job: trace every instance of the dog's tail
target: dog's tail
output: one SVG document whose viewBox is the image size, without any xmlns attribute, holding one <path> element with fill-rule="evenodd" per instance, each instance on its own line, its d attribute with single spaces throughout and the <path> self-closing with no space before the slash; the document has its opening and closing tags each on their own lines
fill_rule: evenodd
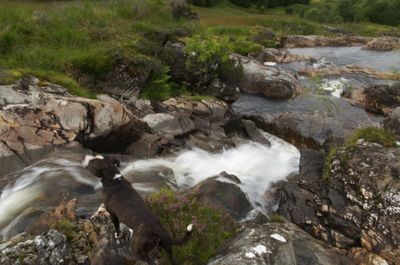
<svg viewBox="0 0 400 265">
<path fill-rule="evenodd" d="M 190 239 L 192 232 L 193 228 L 193 224 L 189 224 L 187 227 L 185 236 L 183 238 L 175 240 L 171 240 L 170 244 L 171 243 L 173 245 L 180 245 L 184 244 Z"/>
</svg>

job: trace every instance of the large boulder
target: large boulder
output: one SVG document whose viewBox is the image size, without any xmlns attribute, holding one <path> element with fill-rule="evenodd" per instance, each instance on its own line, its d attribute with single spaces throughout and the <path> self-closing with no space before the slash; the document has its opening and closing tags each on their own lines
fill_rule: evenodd
<svg viewBox="0 0 400 265">
<path fill-rule="evenodd" d="M 397 134 L 398 135 L 400 135 L 400 107 L 397 107 L 391 114 L 390 116 L 386 118 L 383 122 L 383 126 L 387 129 L 391 130 Z"/>
<path fill-rule="evenodd" d="M 325 169 L 324 179 L 304 176 L 301 168 L 299 178 L 281 188 L 279 213 L 301 227 L 312 235 L 337 247 L 342 248 L 362 247 L 368 251 L 375 253 L 387 260 L 388 264 L 400 264 L 400 252 L 398 246 L 400 239 L 400 226 L 399 193 L 400 181 L 398 177 L 400 170 L 400 148 L 386 148 L 374 143 L 368 143 L 360 140 L 354 148 L 340 148 L 328 163 L 330 164 Z M 315 164 L 315 172 L 322 171 L 322 163 Z M 307 178 L 307 182 L 303 181 Z"/>
<path fill-rule="evenodd" d="M 248 213 L 252 210 L 252 207 L 248 200 L 247 196 L 240 188 L 236 183 L 232 183 L 228 178 L 219 176 L 221 177 L 211 178 L 195 186 L 193 189 L 195 192 L 197 198 L 201 201 L 209 204 L 213 206 L 224 210 L 232 217 L 236 220 L 240 220 L 246 217 Z M 226 173 L 222 175 L 232 176 Z M 236 181 L 238 180 L 237 177 L 233 176 Z"/>
<path fill-rule="evenodd" d="M 253 116 L 247 117 L 255 122 L 257 126 L 267 131 L 284 139 L 300 148 L 315 148 L 313 149 L 329 148 L 330 146 L 343 143 L 345 138 L 346 133 L 341 123 L 336 118 L 331 116 L 326 113 L 317 111 L 315 112 L 308 112 L 304 113 L 298 112 L 285 112 L 277 116 L 264 118 L 260 116 Z"/>
<path fill-rule="evenodd" d="M 282 99 L 290 98 L 296 95 L 302 87 L 297 79 L 297 78 L 290 73 L 278 67 L 265 65 L 255 60 L 236 54 L 231 54 L 231 59 L 235 61 L 235 63 L 241 65 L 243 69 L 243 79 L 240 87 L 243 92 L 262 94 L 267 97 Z"/>
<path fill-rule="evenodd" d="M 251 265 L 255 264 L 264 265 L 323 265 L 352 264 L 350 260 L 336 251 L 328 247 L 321 242 L 314 239 L 296 226 L 290 223 L 266 223 L 262 224 L 256 224 L 248 225 L 234 238 L 219 250 L 219 255 L 209 261 L 208 265 Z"/>
<path fill-rule="evenodd" d="M 353 46 L 357 46 L 366 44 L 372 39 L 368 37 L 354 36 L 348 35 L 350 36 L 333 37 L 333 38 L 321 36 L 311 35 L 289 35 L 281 38 L 281 48 L 309 47 L 330 47 Z"/>
<path fill-rule="evenodd" d="M 376 85 L 367 87 L 364 92 L 365 96 L 365 109 L 378 113 L 387 115 L 396 107 L 400 106 L 400 82 L 390 85 Z"/>
</svg>

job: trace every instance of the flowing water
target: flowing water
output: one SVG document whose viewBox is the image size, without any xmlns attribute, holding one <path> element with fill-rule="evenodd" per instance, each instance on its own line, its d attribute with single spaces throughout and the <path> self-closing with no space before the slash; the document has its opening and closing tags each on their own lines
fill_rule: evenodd
<svg viewBox="0 0 400 265">
<path fill-rule="evenodd" d="M 285 179 L 288 175 L 298 171 L 300 155 L 296 148 L 276 137 L 265 134 L 271 143 L 271 147 L 252 142 L 215 154 L 209 153 L 198 149 L 188 150 L 171 157 L 165 158 L 133 161 L 123 164 L 121 171 L 125 174 L 141 171 L 149 171 L 156 167 L 163 166 L 170 168 L 174 173 L 179 189 L 185 189 L 191 187 L 202 181 L 223 171 L 236 175 L 242 182 L 240 186 L 254 206 L 260 210 L 264 210 L 263 195 L 272 182 Z M 56 206 L 65 194 L 69 194 L 69 197 L 78 199 L 78 215 L 85 216 L 95 213 L 101 202 L 101 184 L 98 179 L 85 170 L 78 159 L 82 156 L 77 154 L 77 159 L 73 160 L 61 159 L 50 159 L 36 164 L 10 176 L 10 182 L 3 190 L 0 196 L 0 239 L 8 238 L 20 232 L 26 231 L 38 216 L 50 208 Z M 136 189 L 148 190 L 150 188 L 138 183 L 133 183 Z"/>
<path fill-rule="evenodd" d="M 307 67 L 320 68 L 335 66 L 343 66 L 356 65 L 373 69 L 379 72 L 392 72 L 396 73 L 400 72 L 400 50 L 385 52 L 362 50 L 360 46 L 352 47 L 324 47 L 298 48 L 288 49 L 293 54 L 314 57 L 317 62 L 298 62 L 286 64 L 278 64 L 284 68 L 296 72 Z M 373 78 L 362 74 L 346 74 L 339 76 L 331 76 L 319 80 L 301 77 L 301 81 L 305 87 L 313 89 L 314 91 L 319 90 L 318 92 L 324 91 L 336 97 L 340 97 L 342 91 L 347 88 L 355 88 L 378 84 L 386 84 L 393 83 L 393 81 Z"/>
<path fill-rule="evenodd" d="M 352 47 L 323 47 L 301 48 L 297 48 L 289 49 L 290 52 L 297 55 L 301 55 L 313 57 L 319 60 L 315 66 L 318 67 L 329 64 L 333 64 L 338 66 L 355 65 L 372 68 L 378 71 L 385 72 L 396 71 L 400 71 L 400 50 L 386 52 L 382 52 L 366 50 L 362 50 L 360 46 L 354 46 Z"/>
</svg>

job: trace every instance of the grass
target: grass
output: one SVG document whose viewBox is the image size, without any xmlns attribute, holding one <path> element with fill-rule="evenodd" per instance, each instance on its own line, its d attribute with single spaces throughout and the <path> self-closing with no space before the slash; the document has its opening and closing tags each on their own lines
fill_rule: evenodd
<svg viewBox="0 0 400 265">
<path fill-rule="evenodd" d="M 198 13 L 202 24 L 206 28 L 214 31 L 219 28 L 224 27 L 233 28 L 235 33 L 248 34 L 253 27 L 260 26 L 270 28 L 277 34 L 277 37 L 290 34 L 306 34 L 335 35 L 335 34 L 327 32 L 326 27 L 336 27 L 345 29 L 360 35 L 371 36 L 378 36 L 388 32 L 400 33 L 399 27 L 387 26 L 364 22 L 360 23 L 347 23 L 325 24 L 314 22 L 301 18 L 297 15 L 286 14 L 285 8 L 279 8 L 267 9 L 263 12 L 255 10 L 236 7 L 227 0 L 220 0 L 216 5 L 211 8 L 193 7 L 194 11 Z M 317 1 L 313 1 L 311 6 L 320 4 Z"/>
<path fill-rule="evenodd" d="M 269 216 L 269 220 L 270 222 L 279 223 L 285 223 L 285 219 L 282 215 L 276 214 L 272 214 Z"/>
<path fill-rule="evenodd" d="M 84 87 L 95 87 L 96 82 L 102 79 L 112 69 L 115 64 L 128 57 L 128 63 L 139 55 L 146 57 L 153 57 L 151 53 L 160 48 L 158 36 L 169 36 L 182 34 L 176 32 L 190 32 L 191 23 L 183 19 L 173 19 L 167 1 L 155 0 L 130 0 L 78 1 L 53 2 L 0 0 L 0 64 L 4 73 L 18 69 L 23 69 L 27 72 L 41 75 L 50 81 L 54 79 L 63 83 L 75 94 L 92 97 L 90 93 L 80 91 Z M 153 47 L 152 51 L 144 50 L 149 47 Z"/>
<path fill-rule="evenodd" d="M 212 257 L 216 252 L 217 248 L 236 233 L 237 227 L 236 223 L 227 215 L 219 210 L 198 201 L 195 197 L 195 193 L 179 195 L 168 189 L 164 189 L 157 193 L 150 196 L 147 200 L 147 202 L 151 209 L 160 217 L 161 221 L 171 233 L 174 238 L 181 238 L 186 230 L 186 226 L 191 223 L 194 225 L 192 237 L 185 245 L 174 248 L 174 256 L 176 257 L 178 264 L 194 264 L 198 265 L 207 263 L 208 259 Z M 168 264 L 165 254 L 163 255 L 161 264 Z"/>
<path fill-rule="evenodd" d="M 364 128 L 358 129 L 354 132 L 352 136 L 348 138 L 345 144 L 346 149 L 351 149 L 356 146 L 359 139 L 363 139 L 367 142 L 371 142 L 379 144 L 386 147 L 395 147 L 396 145 L 396 135 L 392 132 L 383 128 L 367 127 L 369 128 Z"/>
</svg>

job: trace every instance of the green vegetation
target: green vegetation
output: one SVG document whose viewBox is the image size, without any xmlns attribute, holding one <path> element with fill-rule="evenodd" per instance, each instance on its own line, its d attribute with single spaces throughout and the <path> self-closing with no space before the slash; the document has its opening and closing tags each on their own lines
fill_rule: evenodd
<svg viewBox="0 0 400 265">
<path fill-rule="evenodd" d="M 370 127 L 366 128 L 357 129 L 349 139 L 348 138 L 345 145 L 346 149 L 352 149 L 355 145 L 356 147 L 357 142 L 359 139 L 363 139 L 367 142 L 372 142 L 377 143 L 386 147 L 395 147 L 396 145 L 396 135 L 392 132 L 383 128 L 378 128 Z"/>
<path fill-rule="evenodd" d="M 66 219 L 61 219 L 63 220 L 59 220 L 56 224 L 55 223 L 53 228 L 59 231 L 66 236 L 67 240 L 72 240 L 77 234 L 77 228 L 75 223 L 71 221 Z"/>
<path fill-rule="evenodd" d="M 282 215 L 276 214 L 272 214 L 269 216 L 269 220 L 270 222 L 281 223 L 285 223 L 285 219 Z"/>
<path fill-rule="evenodd" d="M 190 33 L 192 23 L 183 18 L 174 17 L 168 1 L 157 0 L 77 1 L 58 2 L 22 1 L 0 0 L 0 64 L 5 72 L 16 69 L 24 69 L 24 73 L 39 74 L 49 81 L 60 80 L 74 93 L 87 96 L 86 92 L 78 92 L 84 87 L 95 88 L 117 64 L 123 63 L 129 65 L 139 74 L 143 72 L 149 72 L 155 81 L 153 73 L 164 67 L 155 54 L 163 49 L 162 42 L 170 38 Z"/>
<path fill-rule="evenodd" d="M 337 153 L 337 147 L 332 147 L 326 156 L 325 159 L 324 167 L 323 172 L 322 179 L 326 181 L 329 181 L 331 177 L 333 165 L 333 160 Z"/>
<path fill-rule="evenodd" d="M 109 74 L 123 64 L 134 77 L 140 77 L 139 87 L 144 88 L 141 94 L 145 98 L 161 100 L 174 96 L 192 94 L 207 94 L 207 87 L 213 77 L 218 77 L 227 82 L 236 82 L 241 78 L 240 69 L 235 69 L 228 59 L 228 54 L 234 52 L 244 55 L 259 51 L 264 47 L 276 47 L 281 36 L 291 34 L 305 34 L 336 35 L 327 27 L 333 27 L 363 35 L 375 36 L 385 34 L 400 35 L 399 28 L 368 23 L 342 23 L 351 19 L 337 19 L 337 14 L 333 15 L 322 13 L 325 9 L 332 12 L 340 9 L 331 7 L 344 1 L 316 1 L 298 0 L 285 1 L 281 0 L 193 0 L 189 2 L 200 6 L 192 6 L 192 10 L 199 14 L 200 22 L 185 17 L 189 9 L 183 0 L 113 0 L 91 1 L 26 1 L 0 0 L 0 84 L 11 84 L 23 75 L 31 74 L 38 76 L 45 81 L 58 83 L 68 88 L 71 93 L 85 97 L 94 98 L 96 91 L 110 78 Z M 175 80 L 169 69 L 168 52 L 164 44 L 169 41 L 184 41 L 187 45 L 187 71 L 197 73 L 186 80 Z M 348 2 L 364 2 L 368 0 L 348 0 Z M 339 10 L 349 12 L 344 7 Z M 352 16 L 344 13 L 339 16 Z M 393 0 L 380 0 L 376 2 L 389 1 Z M 239 7 L 231 2 L 246 7 Z"/>
<path fill-rule="evenodd" d="M 148 204 L 153 211 L 160 217 L 161 221 L 171 233 L 173 237 L 178 238 L 182 237 L 188 224 L 193 223 L 194 227 L 192 237 L 185 245 L 174 248 L 174 254 L 179 264 L 205 264 L 209 258 L 215 254 L 216 250 L 223 242 L 236 233 L 237 226 L 233 220 L 219 210 L 200 202 L 195 198 L 195 194 L 178 195 L 169 189 L 164 189 L 158 193 L 151 195 L 147 200 Z M 167 263 L 166 256 L 163 256 L 164 262 Z"/>
</svg>

